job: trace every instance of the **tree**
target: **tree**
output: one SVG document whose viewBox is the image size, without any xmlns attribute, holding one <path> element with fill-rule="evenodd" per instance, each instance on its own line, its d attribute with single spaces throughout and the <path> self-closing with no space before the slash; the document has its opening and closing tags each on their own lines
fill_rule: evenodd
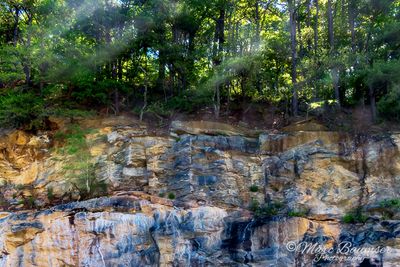
<svg viewBox="0 0 400 267">
<path fill-rule="evenodd" d="M 246 111 L 252 103 L 271 104 L 294 116 L 302 115 L 303 106 L 315 102 L 334 100 L 344 109 L 360 103 L 371 106 L 371 114 L 375 118 L 386 113 L 380 103 L 390 103 L 396 93 L 397 81 L 385 65 L 396 69 L 399 57 L 399 0 L 327 0 L 283 1 L 273 0 L 210 0 L 123 0 L 119 1 L 101 0 L 67 0 L 15 1 L 7 0 L 0 2 L 0 95 L 11 98 L 13 93 L 29 94 L 39 98 L 48 112 L 60 108 L 93 108 L 99 110 L 104 108 L 117 114 L 123 111 L 140 110 L 145 105 L 144 113 L 156 107 L 160 113 L 169 114 L 166 110 L 192 111 L 204 106 L 213 107 L 216 117 L 239 110 Z"/>
<path fill-rule="evenodd" d="M 295 0 L 288 0 L 288 5 L 290 20 L 290 28 L 291 46 L 292 60 L 291 58 L 292 64 L 291 70 L 292 84 L 293 89 L 292 102 L 292 112 L 294 116 L 297 116 L 298 112 L 298 101 L 297 80 L 297 50 L 296 29 L 296 19 L 295 4 Z"/>
</svg>

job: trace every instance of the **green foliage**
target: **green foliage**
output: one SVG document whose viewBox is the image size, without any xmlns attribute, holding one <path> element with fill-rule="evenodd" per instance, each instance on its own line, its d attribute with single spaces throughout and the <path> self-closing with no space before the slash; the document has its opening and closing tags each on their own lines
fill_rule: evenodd
<svg viewBox="0 0 400 267">
<path fill-rule="evenodd" d="M 164 117 L 168 117 L 172 115 L 172 109 L 169 108 L 166 104 L 166 103 L 159 101 L 149 104 L 146 110 L 146 112 L 151 113 Z M 138 115 L 140 112 L 139 110 Z"/>
<path fill-rule="evenodd" d="M 16 81 L 24 80 L 23 69 L 21 64 L 16 64 L 20 59 L 17 52 L 16 54 L 16 48 L 9 45 L 3 44 L 5 45 L 0 46 L 0 84 L 9 85 Z"/>
<path fill-rule="evenodd" d="M 309 212 L 308 210 L 290 210 L 287 215 L 290 217 L 307 217 L 307 216 Z"/>
<path fill-rule="evenodd" d="M 0 196 L 0 208 L 2 208 L 4 210 L 8 210 L 9 208 L 9 204 L 5 198 L 3 197 L 5 196 Z"/>
<path fill-rule="evenodd" d="M 55 108 L 49 111 L 53 115 L 57 117 L 70 118 L 72 122 L 75 118 L 87 118 L 91 117 L 95 115 L 95 112 L 91 110 L 74 109 L 64 108 Z"/>
<path fill-rule="evenodd" d="M 174 193 L 173 192 L 169 192 L 171 193 L 168 193 L 168 198 L 172 200 L 174 200 L 176 197 Z"/>
<path fill-rule="evenodd" d="M 382 218 L 385 220 L 392 219 L 394 215 L 400 212 L 400 200 L 399 198 L 396 198 L 392 199 L 387 199 L 380 202 L 379 205 L 382 209 L 380 210 L 382 215 Z"/>
<path fill-rule="evenodd" d="M 162 117 L 170 117 L 175 111 L 186 112 L 193 112 L 200 109 L 210 105 L 212 102 L 212 96 L 209 91 L 200 88 L 196 90 L 192 89 L 188 90 L 177 96 L 175 96 L 165 101 L 160 100 L 150 103 L 145 110 L 145 112 L 154 114 L 158 115 Z M 140 114 L 141 107 L 135 107 L 135 113 Z"/>
<path fill-rule="evenodd" d="M 127 84 L 123 82 L 110 79 L 99 81 L 95 81 L 95 78 L 89 79 L 87 77 L 83 77 L 76 81 L 74 85 L 74 89 L 72 93 L 72 99 L 78 103 L 82 103 L 88 105 L 109 105 L 111 100 L 109 96 L 111 94 L 117 89 L 120 93 L 125 93 L 129 90 Z"/>
<path fill-rule="evenodd" d="M 36 204 L 35 203 L 36 199 L 32 196 L 28 196 L 30 197 L 24 198 L 23 202 L 24 206 L 28 208 L 28 209 L 32 209 L 35 208 Z"/>
<path fill-rule="evenodd" d="M 389 93 L 385 95 L 379 100 L 378 105 L 378 109 L 379 113 L 383 118 L 392 119 L 399 121 L 400 119 L 400 86 L 398 85 L 390 89 Z"/>
<path fill-rule="evenodd" d="M 43 117 L 46 115 L 43 100 L 32 93 L 12 92 L 0 95 L 0 124 L 7 127 L 21 127 L 26 126 L 30 128 L 41 125 Z"/>
<path fill-rule="evenodd" d="M 66 176 L 69 180 L 73 187 L 78 193 L 81 199 L 87 199 L 103 195 L 107 193 L 107 182 L 100 180 L 96 177 L 95 170 L 95 164 L 85 162 L 83 163 L 76 163 L 68 165 L 65 169 L 68 173 Z"/>
<path fill-rule="evenodd" d="M 259 191 L 259 187 L 256 185 L 251 185 L 249 188 L 250 192 L 258 192 Z"/>
<path fill-rule="evenodd" d="M 384 200 L 379 203 L 381 207 L 387 208 L 391 208 L 395 209 L 400 210 L 400 199 L 398 198 L 394 198 L 396 199 L 390 199 Z"/>
<path fill-rule="evenodd" d="M 319 104 L 336 98 L 333 81 L 338 82 L 340 105 L 348 105 L 378 103 L 379 116 L 388 119 L 399 119 L 399 99 L 400 70 L 399 1 L 366 1 L 342 2 L 334 6 L 332 27 L 328 27 L 326 17 L 315 14 L 328 14 L 327 4 L 305 6 L 299 2 L 293 3 L 297 18 L 291 22 L 287 2 L 273 1 L 266 4 L 261 1 L 180 0 L 174 1 L 149 0 L 135 2 L 134 6 L 125 1 L 117 1 L 111 4 L 103 0 L 82 1 L 20 1 L 16 4 L 0 4 L 0 87 L 3 91 L 0 102 L 0 123 L 13 127 L 28 125 L 38 128 L 42 122 L 42 117 L 62 110 L 91 108 L 112 110 L 116 113 L 142 106 L 145 88 L 147 88 L 148 106 L 145 111 L 167 118 L 175 111 L 193 112 L 206 107 L 214 107 L 216 111 L 233 111 L 235 106 L 245 109 L 244 102 L 268 102 L 278 106 L 281 111 L 288 111 L 294 87 L 297 91 L 301 112 L 308 112 L 303 107 L 312 102 L 311 110 L 319 109 Z M 296 38 L 295 51 L 291 51 L 290 22 L 299 28 Z M 12 89 L 23 84 L 29 91 L 18 95 Z M 326 36 L 331 28 L 334 38 L 332 45 Z M 292 52 L 297 55 L 296 62 L 292 71 Z"/>
<path fill-rule="evenodd" d="M 352 212 L 345 214 L 342 220 L 345 223 L 352 223 L 350 224 L 359 223 L 364 223 L 367 221 L 368 217 L 364 215 L 363 215 L 361 211 L 352 211 Z"/>
<path fill-rule="evenodd" d="M 167 107 L 172 110 L 176 110 L 188 112 L 192 112 L 194 111 L 210 105 L 212 102 L 212 92 L 206 88 L 200 86 L 196 89 L 190 89 L 181 94 L 170 99 L 166 104 Z"/>
<path fill-rule="evenodd" d="M 250 204 L 249 209 L 255 213 L 253 214 L 257 217 L 269 217 L 278 215 L 283 209 L 284 207 L 283 203 L 279 202 L 272 202 L 266 203 L 262 206 L 256 199 L 252 199 L 252 200 Z"/>
<path fill-rule="evenodd" d="M 23 184 L 18 184 L 14 187 L 19 191 L 23 190 L 27 187 Z"/>
<path fill-rule="evenodd" d="M 0 124 L 7 127 L 23 128 L 28 129 L 41 129 L 46 126 L 44 124 L 45 117 L 52 116 L 67 117 L 72 119 L 78 117 L 88 117 L 94 115 L 93 111 L 78 109 L 74 109 L 59 107 L 47 107 L 46 98 L 43 98 L 31 92 L 10 91 L 6 93 L 0 94 Z"/>
<path fill-rule="evenodd" d="M 53 189 L 52 187 L 48 187 L 47 190 L 47 197 L 50 202 L 53 201 L 55 196 L 54 195 Z"/>
<path fill-rule="evenodd" d="M 82 150 L 83 150 L 87 149 L 86 136 L 86 134 L 90 133 L 91 130 L 83 129 L 78 125 L 76 124 L 71 124 L 73 125 L 69 125 L 65 131 L 60 131 L 56 132 L 54 136 L 55 140 L 63 141 L 64 142 L 64 146 L 58 151 L 62 153 L 62 154 L 66 154 L 73 155 Z M 85 152 L 85 155 L 81 155 L 84 157 L 87 156 Z"/>
<path fill-rule="evenodd" d="M 90 144 L 86 139 L 86 134 L 94 132 L 89 129 L 82 129 L 79 125 L 73 124 L 64 131 L 58 132 L 55 134 L 55 138 L 64 142 L 64 146 L 58 149 L 58 153 L 68 157 L 66 162 L 63 167 L 65 177 L 72 187 L 72 189 L 78 193 L 81 199 L 87 199 L 103 195 L 107 192 L 107 185 L 105 181 L 99 180 L 95 173 L 96 165 L 93 161 L 90 151 Z"/>
<path fill-rule="evenodd" d="M 255 212 L 260 209 L 260 204 L 258 200 L 254 199 L 252 199 L 250 203 L 249 208 L 251 211 Z"/>
</svg>

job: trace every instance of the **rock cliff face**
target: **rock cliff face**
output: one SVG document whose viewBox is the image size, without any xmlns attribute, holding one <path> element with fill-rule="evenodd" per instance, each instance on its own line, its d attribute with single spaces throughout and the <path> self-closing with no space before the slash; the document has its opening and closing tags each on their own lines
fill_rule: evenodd
<svg viewBox="0 0 400 267">
<path fill-rule="evenodd" d="M 109 120 L 81 121 L 82 127 L 92 129 L 83 133 L 84 142 L 74 153 L 59 153 L 67 145 L 53 132 L 31 134 L 20 131 L 4 132 L 0 138 L 0 166 L 1 204 L 3 211 L 0 215 L 0 266 L 313 266 L 400 266 L 400 134 L 385 134 L 378 136 L 356 135 L 327 131 L 323 126 L 313 123 L 296 124 L 278 132 L 260 132 L 213 122 L 172 122 L 169 135 L 155 136 L 148 134 L 146 126 L 120 118 Z M 66 173 L 89 177 L 89 173 L 71 168 L 74 157 L 88 152 L 92 178 L 74 180 Z M 83 197 L 78 188 L 77 181 L 83 182 L 83 188 L 94 188 L 99 184 L 107 184 L 107 191 Z"/>
</svg>

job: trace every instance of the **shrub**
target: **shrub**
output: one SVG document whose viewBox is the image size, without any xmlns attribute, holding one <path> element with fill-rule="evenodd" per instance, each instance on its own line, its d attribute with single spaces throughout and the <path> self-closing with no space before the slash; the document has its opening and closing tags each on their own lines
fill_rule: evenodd
<svg viewBox="0 0 400 267">
<path fill-rule="evenodd" d="M 94 111 L 89 111 L 71 108 L 71 105 L 67 108 L 53 106 L 54 100 L 38 96 L 31 92 L 8 91 L 7 93 L 0 94 L 0 125 L 12 128 L 24 128 L 28 130 L 35 129 L 41 129 L 45 127 L 45 121 L 48 116 L 53 116 L 68 117 L 72 121 L 74 117 L 87 117 L 93 115 Z"/>
<path fill-rule="evenodd" d="M 106 182 L 98 179 L 95 172 L 97 166 L 93 163 L 93 159 L 90 153 L 90 144 L 86 139 L 86 134 L 87 134 L 93 131 L 89 129 L 83 129 L 78 125 L 70 125 L 66 131 L 61 131 L 55 134 L 55 139 L 63 140 L 64 146 L 57 150 L 58 152 L 68 157 L 63 167 L 65 177 L 73 188 L 79 195 L 81 199 L 87 199 L 105 194 L 107 191 L 107 186 Z"/>
<path fill-rule="evenodd" d="M 35 203 L 35 198 L 32 196 L 30 196 L 26 198 L 23 201 L 23 203 L 27 208 L 32 209 L 36 206 Z"/>
<path fill-rule="evenodd" d="M 367 221 L 368 217 L 362 214 L 362 212 L 358 211 L 354 211 L 344 215 L 344 216 L 342 220 L 345 223 L 364 223 Z"/>
<path fill-rule="evenodd" d="M 9 208 L 9 203 L 7 201 L 4 197 L 0 196 L 0 208 L 2 208 L 4 210 L 8 210 Z"/>
<path fill-rule="evenodd" d="M 390 208 L 398 210 L 400 210 L 400 199 L 388 199 L 380 202 L 380 206 L 384 208 Z"/>
<path fill-rule="evenodd" d="M 259 188 L 257 185 L 251 185 L 249 188 L 250 192 L 258 192 Z"/>
<path fill-rule="evenodd" d="M 72 124 L 65 130 L 67 131 L 60 131 L 56 132 L 54 136 L 55 140 L 63 141 L 64 142 L 64 146 L 58 151 L 62 153 L 63 154 L 67 154 L 71 155 L 75 154 L 79 151 L 84 150 L 86 151 L 88 149 L 85 135 L 89 133 L 91 131 L 89 130 L 83 130 L 80 126 L 76 124 Z M 81 156 L 85 156 L 87 153 L 83 154 Z"/>
<path fill-rule="evenodd" d="M 23 184 L 18 184 L 14 186 L 16 187 L 15 188 L 20 191 L 25 189 L 27 187 Z"/>
<path fill-rule="evenodd" d="M 400 120 L 400 105 L 399 101 L 400 97 L 400 86 L 392 87 L 388 94 L 381 98 L 377 104 L 377 107 L 380 115 L 385 118 L 389 119 Z"/>
<path fill-rule="evenodd" d="M 382 212 L 382 217 L 385 221 L 387 219 L 391 219 L 396 213 L 400 212 L 400 199 L 396 198 L 398 199 L 388 199 L 384 200 L 379 203 L 380 207 L 384 210 L 380 211 Z"/>
<path fill-rule="evenodd" d="M 168 108 L 171 110 L 175 110 L 187 112 L 192 112 L 203 108 L 210 105 L 212 103 L 213 91 L 206 88 L 202 88 L 200 87 L 195 89 L 193 88 L 185 91 L 178 96 L 172 98 L 167 101 L 166 106 Z"/>
<path fill-rule="evenodd" d="M 307 214 L 310 212 L 307 210 L 290 210 L 287 215 L 290 217 L 307 217 Z"/>
<path fill-rule="evenodd" d="M 164 117 L 168 117 L 172 115 L 172 109 L 168 107 L 165 103 L 166 102 L 155 102 L 148 105 L 145 112 L 151 113 Z M 138 113 L 140 113 L 139 111 Z"/>
<path fill-rule="evenodd" d="M 43 100 L 32 93 L 10 92 L 6 94 L 0 95 L 0 124 L 9 127 L 14 127 L 19 128 L 21 127 L 34 128 L 34 127 L 39 128 L 43 122 L 44 117 L 46 116 L 44 106 Z"/>
<path fill-rule="evenodd" d="M 264 205 L 264 213 L 266 213 L 268 215 L 276 215 L 282 210 L 284 206 L 283 203 L 279 202 L 270 202 L 272 203 L 268 203 L 265 207 Z"/>
<path fill-rule="evenodd" d="M 95 115 L 95 112 L 92 110 L 72 109 L 73 108 L 54 108 L 49 111 L 50 116 L 51 115 L 53 115 L 57 117 L 69 118 L 72 123 L 75 120 L 73 119 L 79 117 L 81 118 L 85 118 L 90 117 Z"/>
<path fill-rule="evenodd" d="M 174 193 L 170 192 L 168 195 L 168 198 L 172 200 L 176 198 L 174 197 L 176 197 Z"/>
<path fill-rule="evenodd" d="M 8 45 L 2 42 L 2 44 L 0 47 L 0 86 L 0 88 L 2 84 L 6 86 L 12 86 L 13 83 L 17 81 L 22 81 L 25 77 L 22 64 L 16 64 L 16 62 L 20 62 L 21 51 L 23 46 L 19 47 L 15 47 L 10 44 Z M 2 27 L 2 34 L 4 33 Z"/>
<path fill-rule="evenodd" d="M 260 205 L 258 201 L 254 199 L 252 199 L 249 209 L 254 212 L 255 216 L 258 217 L 269 217 L 273 216 L 278 215 L 279 212 L 281 212 L 284 206 L 283 203 L 275 201 L 276 202 L 270 202 L 263 205 Z"/>
<path fill-rule="evenodd" d="M 55 200 L 54 199 L 54 194 L 53 189 L 52 187 L 48 187 L 47 190 L 47 196 L 49 201 Z"/>
<path fill-rule="evenodd" d="M 108 79 L 100 81 L 94 81 L 94 78 L 89 75 L 86 75 L 82 77 L 78 77 L 73 82 L 75 89 L 72 94 L 72 98 L 77 102 L 83 104 L 87 104 L 96 105 L 100 104 L 102 105 L 106 104 L 110 104 L 111 101 L 110 96 L 115 89 L 121 92 L 127 92 L 129 88 L 126 83 L 119 81 Z"/>
<path fill-rule="evenodd" d="M 78 193 L 81 199 L 87 199 L 100 196 L 107 192 L 107 186 L 106 182 L 98 179 L 95 174 L 95 165 L 87 162 L 83 162 L 82 164 L 78 164 L 76 169 L 70 169 L 73 171 L 69 174 L 68 178 L 70 182 Z"/>
<path fill-rule="evenodd" d="M 260 202 L 259 204 L 258 200 L 254 199 L 252 199 L 250 203 L 249 208 L 251 211 L 255 212 L 260 209 Z"/>
</svg>

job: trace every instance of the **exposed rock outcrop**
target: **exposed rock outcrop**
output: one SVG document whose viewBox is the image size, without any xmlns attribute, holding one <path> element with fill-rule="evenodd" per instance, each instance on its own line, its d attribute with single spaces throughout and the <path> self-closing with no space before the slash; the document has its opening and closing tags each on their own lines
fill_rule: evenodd
<svg viewBox="0 0 400 267">
<path fill-rule="evenodd" d="M 318 264 L 330 266 L 357 266 L 368 263 L 372 266 L 398 266 L 400 262 L 400 219 L 398 206 L 382 205 L 384 200 L 400 198 L 400 185 L 399 134 L 387 134 L 380 136 L 349 135 L 345 133 L 331 132 L 313 122 L 286 128 L 284 132 L 262 133 L 218 123 L 204 122 L 172 122 L 170 136 L 152 136 L 148 134 L 145 125 L 126 123 L 114 125 L 107 122 L 91 121 L 85 125 L 96 130 L 85 133 L 96 180 L 108 185 L 106 196 L 76 203 L 81 198 L 65 175 L 66 164 L 73 155 L 59 153 L 55 147 L 62 147 L 62 143 L 54 142 L 53 133 L 45 133 L 36 136 L 19 131 L 5 133 L 0 139 L 0 175 L 3 212 L 0 217 L 1 230 L 0 243 L 0 266 L 296 266 L 310 266 L 317 263 L 316 256 L 346 256 L 341 260 L 334 258 L 319 258 Z M 383 247 L 381 251 L 354 250 L 346 255 L 340 252 L 341 244 L 350 244 L 356 248 Z M 344 224 L 342 217 L 351 214 L 366 223 L 356 225 Z M 319 244 L 324 251 L 302 251 L 301 245 L 308 244 Z M 55 202 L 67 203 L 50 207 Z"/>
</svg>

